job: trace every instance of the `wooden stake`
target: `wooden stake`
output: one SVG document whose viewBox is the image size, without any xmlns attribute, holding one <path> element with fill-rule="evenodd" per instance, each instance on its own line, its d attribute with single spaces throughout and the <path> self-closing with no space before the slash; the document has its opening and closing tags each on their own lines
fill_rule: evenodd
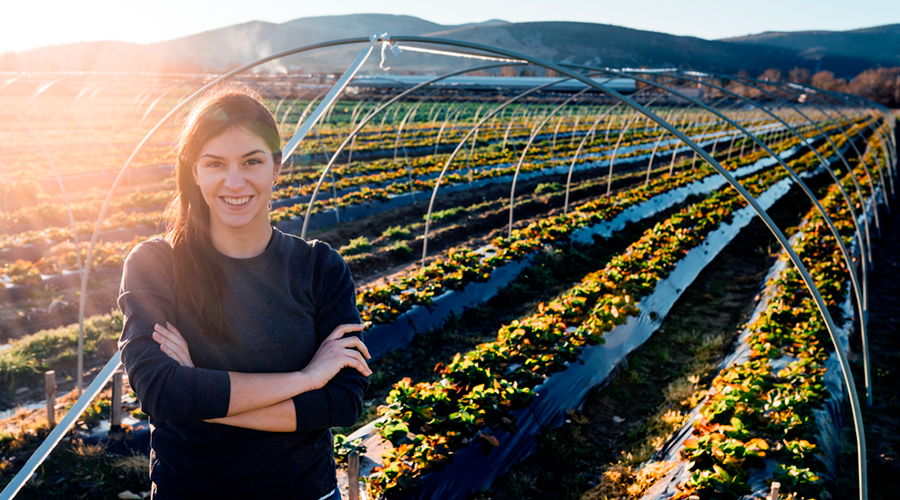
<svg viewBox="0 0 900 500">
<path fill-rule="evenodd" d="M 57 387 L 55 375 L 55 371 L 52 370 L 45 373 L 45 384 L 48 425 L 51 430 L 56 426 L 55 413 L 55 407 Z"/>
<path fill-rule="evenodd" d="M 359 484 L 360 458 L 358 452 L 354 451 L 348 456 L 348 472 L 349 500 L 359 500 Z"/>
<path fill-rule="evenodd" d="M 113 374 L 113 386 L 111 400 L 111 406 L 110 429 L 115 430 L 121 427 L 122 418 L 123 372 L 121 368 Z"/>
<path fill-rule="evenodd" d="M 769 500 L 778 500 L 779 496 L 780 484 L 779 482 L 773 482 L 771 485 Z"/>
</svg>

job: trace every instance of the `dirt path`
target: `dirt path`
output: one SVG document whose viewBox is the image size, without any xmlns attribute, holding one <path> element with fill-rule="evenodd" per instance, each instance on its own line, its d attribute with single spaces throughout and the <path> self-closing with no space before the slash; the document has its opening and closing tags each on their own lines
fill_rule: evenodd
<svg viewBox="0 0 900 500">
<path fill-rule="evenodd" d="M 871 371 L 873 383 L 873 407 L 866 406 L 862 357 L 857 354 L 852 357 L 851 364 L 859 396 L 862 401 L 863 421 L 866 434 L 869 500 L 895 499 L 898 495 L 895 481 L 900 475 L 900 391 L 897 386 L 897 378 L 900 374 L 900 251 L 900 216 L 897 212 L 900 208 L 896 200 L 892 200 L 892 215 L 881 212 L 881 237 L 873 239 L 874 272 L 869 272 L 869 322 Z M 846 420 L 841 439 L 840 476 L 834 498 L 859 498 L 858 492 L 856 439 L 853 430 L 849 405 L 846 404 Z M 859 338 L 854 338 L 850 347 L 856 354 L 861 352 Z"/>
</svg>

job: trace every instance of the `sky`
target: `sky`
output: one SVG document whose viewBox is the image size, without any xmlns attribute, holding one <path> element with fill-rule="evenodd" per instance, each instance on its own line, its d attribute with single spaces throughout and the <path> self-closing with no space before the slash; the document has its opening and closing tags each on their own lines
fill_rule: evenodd
<svg viewBox="0 0 900 500">
<path fill-rule="evenodd" d="M 444 25 L 451 25 L 497 19 L 513 22 L 548 21 L 576 21 L 617 25 L 637 29 L 714 39 L 771 31 L 848 30 L 900 22 L 900 1 L 896 0 L 699 0 L 552 0 L 454 0 L 443 2 L 431 0 L 341 0 L 337 1 L 307 0 L 265 0 L 250 2 L 243 0 L 58 0 L 0 0 L 0 52 L 20 51 L 41 46 L 89 41 L 112 40 L 144 44 L 167 40 L 254 20 L 279 23 L 303 17 L 368 13 L 399 14 L 411 15 Z"/>
</svg>

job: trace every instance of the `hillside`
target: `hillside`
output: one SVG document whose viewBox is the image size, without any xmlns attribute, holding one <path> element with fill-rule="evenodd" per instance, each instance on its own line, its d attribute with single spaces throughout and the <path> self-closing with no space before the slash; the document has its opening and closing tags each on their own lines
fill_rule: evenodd
<svg viewBox="0 0 900 500">
<path fill-rule="evenodd" d="M 280 51 L 325 41 L 368 36 L 377 33 L 413 35 L 453 39 L 499 47 L 561 62 L 612 67 L 672 67 L 733 73 L 744 70 L 755 76 L 768 68 L 777 68 L 785 72 L 798 65 L 814 71 L 829 70 L 842 77 L 851 77 L 868 68 L 900 65 L 900 57 L 894 49 L 900 45 L 900 24 L 841 32 L 821 32 L 767 33 L 713 41 L 592 23 L 560 22 L 510 23 L 496 20 L 462 25 L 442 25 L 414 17 L 379 14 L 351 15 L 302 18 L 279 24 L 253 21 L 154 44 L 140 45 L 118 42 L 89 42 L 41 48 L 0 56 L 0 70 L 67 70 L 219 72 Z M 356 45 L 319 50 L 309 54 L 284 58 L 264 68 L 268 70 L 298 70 L 318 72 L 343 71 L 362 47 Z M 405 52 L 400 56 L 389 55 L 386 63 L 396 72 L 432 73 L 474 65 L 473 61 Z M 380 56 L 372 57 L 364 71 L 377 72 Z"/>
</svg>

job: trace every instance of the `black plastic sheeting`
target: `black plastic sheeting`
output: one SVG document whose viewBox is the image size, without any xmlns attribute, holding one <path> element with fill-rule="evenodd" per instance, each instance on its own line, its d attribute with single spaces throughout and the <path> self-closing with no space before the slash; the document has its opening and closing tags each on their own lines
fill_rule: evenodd
<svg viewBox="0 0 900 500">
<path fill-rule="evenodd" d="M 701 244 L 687 253 L 668 277 L 658 282 L 653 293 L 639 301 L 640 316 L 629 318 L 627 322 L 604 335 L 605 344 L 585 347 L 577 362 L 568 364 L 567 369 L 552 375 L 542 384 L 535 388 L 536 396 L 531 405 L 513 412 L 519 430 L 515 434 L 501 430 L 494 433 L 500 444 L 485 454 L 480 442 L 458 450 L 452 461 L 440 469 L 424 476 L 420 487 L 406 497 L 418 499 L 463 499 L 469 493 L 486 488 L 510 467 L 535 450 L 537 437 L 545 427 L 561 425 L 568 410 L 580 408 L 590 393 L 610 381 L 631 352 L 638 348 L 658 329 L 666 315 L 684 291 L 702 271 L 756 215 L 749 206 L 735 212 L 731 220 L 710 233 Z M 381 456 L 391 445 L 380 438 L 373 422 L 353 433 L 348 439 L 361 439 L 368 451 L 361 457 L 360 476 L 371 474 L 373 467 L 381 464 Z M 764 208 L 768 208 L 789 191 L 793 181 L 785 179 L 774 185 L 757 199 Z M 338 469 L 339 485 L 344 492 L 347 483 L 346 473 Z"/>
</svg>

